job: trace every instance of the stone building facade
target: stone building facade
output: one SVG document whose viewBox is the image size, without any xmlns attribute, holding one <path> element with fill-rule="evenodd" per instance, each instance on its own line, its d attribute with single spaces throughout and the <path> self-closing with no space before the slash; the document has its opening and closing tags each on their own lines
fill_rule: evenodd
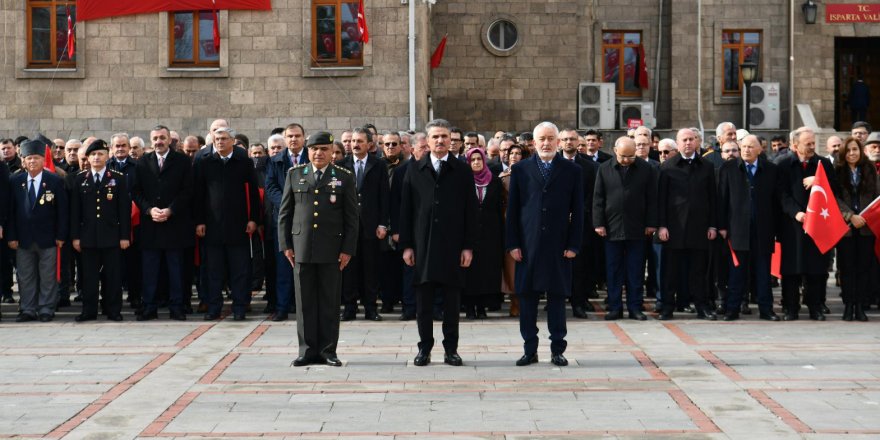
<svg viewBox="0 0 880 440">
<path fill-rule="evenodd" d="M 791 113 L 789 97 L 797 104 L 809 104 L 818 126 L 846 129 L 850 121 L 846 108 L 848 83 L 861 74 L 880 96 L 880 27 L 875 23 L 828 23 L 825 17 L 826 2 L 819 2 L 817 24 L 806 24 L 800 3 L 781 0 L 745 0 L 734 2 L 714 0 L 479 0 L 365 0 L 371 39 L 364 49 L 363 67 L 341 69 L 312 67 L 312 0 L 272 0 L 272 11 L 221 11 L 220 18 L 221 46 L 219 68 L 198 70 L 169 68 L 167 12 L 100 19 L 77 23 L 77 64 L 75 69 L 27 69 L 26 1 L 0 0 L 4 57 L 0 95 L 0 137 L 40 132 L 52 137 L 108 136 L 121 130 L 140 136 L 159 121 L 183 133 L 203 133 L 212 119 L 223 116 L 252 139 L 264 139 L 270 129 L 291 122 L 302 122 L 309 131 L 328 129 L 336 131 L 370 122 L 382 129 L 408 129 L 410 101 L 408 75 L 408 2 L 415 6 L 416 128 L 432 116 L 447 118 L 468 131 L 525 130 L 544 119 L 566 126 L 577 125 L 579 82 L 603 82 L 603 34 L 608 31 L 640 32 L 649 86 L 632 95 L 618 97 L 617 102 L 650 101 L 654 106 L 658 129 L 704 124 L 708 130 L 724 119 L 742 125 L 742 96 L 723 95 L 722 33 L 733 28 L 761 32 L 760 81 L 779 82 L 781 130 L 803 123 L 798 112 Z M 500 51 L 491 42 L 491 25 L 501 19 L 516 25 L 517 40 L 512 50 Z M 445 34 L 449 37 L 441 67 L 430 70 L 428 62 L 434 48 Z M 866 1 L 840 0 L 839 4 L 871 5 Z M 789 53 L 790 33 L 795 41 L 795 54 Z M 874 124 L 880 127 L 880 111 L 874 111 Z"/>
</svg>

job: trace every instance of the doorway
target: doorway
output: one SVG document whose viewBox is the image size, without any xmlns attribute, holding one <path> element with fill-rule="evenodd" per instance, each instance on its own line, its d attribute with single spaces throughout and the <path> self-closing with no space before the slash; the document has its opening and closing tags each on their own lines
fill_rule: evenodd
<svg viewBox="0 0 880 440">
<path fill-rule="evenodd" d="M 874 131 L 880 130 L 880 37 L 836 37 L 835 42 L 835 128 L 840 131 L 849 131 L 853 122 L 852 110 L 850 106 L 850 98 L 855 97 L 857 102 L 865 90 L 860 86 L 853 88 L 857 81 L 862 78 L 870 93 L 871 97 L 870 104 L 867 110 L 867 118 Z"/>
</svg>

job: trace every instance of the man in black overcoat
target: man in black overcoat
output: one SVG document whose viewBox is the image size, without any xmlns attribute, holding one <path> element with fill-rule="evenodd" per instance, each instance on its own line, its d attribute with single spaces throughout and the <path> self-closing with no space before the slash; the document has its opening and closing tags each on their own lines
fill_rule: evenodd
<svg viewBox="0 0 880 440">
<path fill-rule="evenodd" d="M 472 252 L 478 235 L 477 224 L 478 203 L 474 189 L 473 173 L 468 164 L 455 159 L 450 152 L 450 123 L 438 118 L 426 124 L 427 139 L 431 153 L 412 165 L 406 174 L 402 185 L 400 223 L 400 245 L 405 263 L 416 268 L 413 282 L 416 286 L 417 318 L 420 339 L 418 352 L 413 365 L 424 366 L 430 362 L 430 354 L 434 344 L 432 311 L 434 296 L 441 293 L 444 297 L 443 342 L 445 353 L 444 362 L 458 367 L 463 363 L 457 352 L 460 297 L 465 281 L 465 268 L 469 267 L 473 256 Z"/>
</svg>

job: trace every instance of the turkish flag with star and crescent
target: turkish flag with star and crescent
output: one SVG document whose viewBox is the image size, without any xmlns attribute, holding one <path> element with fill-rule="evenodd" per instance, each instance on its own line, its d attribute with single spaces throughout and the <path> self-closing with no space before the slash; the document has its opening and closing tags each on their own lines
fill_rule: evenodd
<svg viewBox="0 0 880 440">
<path fill-rule="evenodd" d="M 840 239 L 846 234 L 849 229 L 839 209 L 836 199 L 828 181 L 824 168 L 820 162 L 817 168 L 814 181 L 811 189 L 803 225 L 805 232 L 811 237 L 822 254 L 826 253 L 837 244 Z"/>
</svg>

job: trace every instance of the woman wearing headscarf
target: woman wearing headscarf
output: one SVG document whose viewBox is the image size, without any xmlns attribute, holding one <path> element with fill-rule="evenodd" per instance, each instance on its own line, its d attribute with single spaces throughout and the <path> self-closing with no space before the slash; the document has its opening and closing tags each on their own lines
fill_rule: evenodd
<svg viewBox="0 0 880 440">
<path fill-rule="evenodd" d="M 462 299 L 467 319 L 486 318 L 486 308 L 498 303 L 499 281 L 501 279 L 504 253 L 503 231 L 504 201 L 503 187 L 499 178 L 492 175 L 487 165 L 485 151 L 480 148 L 472 148 L 465 153 L 474 175 L 474 189 L 479 203 L 478 220 L 479 240 L 473 251 L 473 260 L 466 273 L 466 281 Z"/>
</svg>

